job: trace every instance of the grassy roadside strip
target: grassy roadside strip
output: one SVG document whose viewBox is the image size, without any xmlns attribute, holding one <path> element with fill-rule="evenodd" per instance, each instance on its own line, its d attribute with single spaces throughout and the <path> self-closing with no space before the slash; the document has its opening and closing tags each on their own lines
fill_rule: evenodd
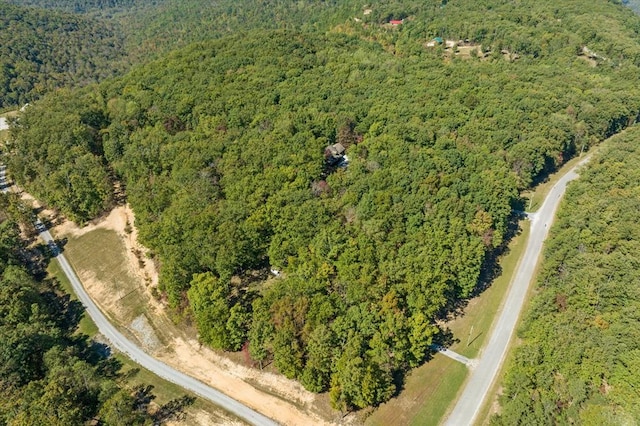
<svg viewBox="0 0 640 426">
<path fill-rule="evenodd" d="M 203 424 L 210 425 L 243 425 L 248 424 L 227 411 L 216 405 L 185 390 L 181 387 L 158 377 L 158 376 L 134 362 L 126 356 L 118 353 L 113 355 L 122 365 L 121 371 L 126 380 L 126 387 L 132 388 L 138 385 L 149 385 L 153 386 L 152 392 L 156 397 L 153 401 L 159 405 L 165 404 L 170 401 L 181 397 L 185 395 L 190 396 L 195 398 L 194 403 L 185 409 L 186 417 L 182 424 L 189 425 Z M 204 421 L 193 421 L 197 415 L 199 418 L 205 417 Z"/>
<path fill-rule="evenodd" d="M 191 393 L 176 385 L 161 378 L 142 367 L 127 357 L 119 353 L 114 353 L 114 357 L 122 364 L 121 373 L 125 379 L 124 386 L 131 389 L 138 385 L 149 385 L 153 387 L 154 403 L 161 405 L 175 399 L 187 395 L 195 398 L 195 402 L 185 410 L 187 415 L 187 421 L 183 424 L 200 424 L 200 422 L 195 423 L 188 421 L 201 412 L 208 414 L 205 424 L 245 424 L 244 422 L 220 407 Z M 70 283 L 57 262 L 52 260 L 47 269 L 50 276 L 58 280 L 61 290 L 70 295 L 71 300 L 77 300 Z M 84 315 L 80 321 L 77 333 L 86 335 L 93 339 L 98 338 L 98 328 L 90 317 Z"/>
<path fill-rule="evenodd" d="M 57 261 L 51 261 L 49 264 L 47 269 L 49 276 L 54 278 L 59 282 L 61 290 L 70 296 L 71 300 L 77 301 L 77 297 L 74 292 L 70 283 Z M 77 333 L 86 335 L 93 339 L 99 332 L 97 327 L 91 318 L 87 315 L 83 315 L 78 325 Z"/>
<path fill-rule="evenodd" d="M 544 263 L 544 250 L 539 260 L 534 273 L 534 283 L 530 287 L 527 293 L 526 300 L 520 315 L 516 329 L 516 334 L 512 339 L 507 349 L 507 355 L 498 372 L 497 378 L 489 391 L 489 395 L 479 413 L 478 418 L 477 425 L 485 426 L 490 424 L 491 418 L 499 409 L 499 399 L 503 385 L 504 377 L 505 372 L 509 369 L 514 361 L 515 350 L 521 342 L 518 336 L 518 330 L 522 318 L 528 314 L 530 310 L 531 302 L 537 293 L 537 276 Z M 534 199 L 533 206 L 531 212 L 537 210 L 549 191 L 557 181 L 561 177 L 572 167 L 583 158 L 577 157 L 567 163 L 544 183 L 539 185 L 535 190 L 531 192 Z M 610 139 L 607 139 L 589 151 L 588 154 L 595 154 Z"/>
<path fill-rule="evenodd" d="M 485 426 L 490 424 L 491 417 L 496 413 L 499 408 L 499 398 L 501 394 L 505 372 L 507 371 L 514 360 L 515 350 L 520 342 L 518 335 L 518 330 L 522 317 L 526 315 L 530 307 L 531 301 L 537 292 L 536 287 L 537 282 L 534 282 L 527 291 L 526 299 L 523 308 L 519 317 L 515 335 L 512 338 L 507 348 L 507 353 L 505 358 L 497 373 L 496 379 L 489 390 L 488 395 L 477 417 L 476 425 L 480 425 Z M 535 269 L 534 275 L 536 278 L 544 261 L 544 257 L 541 257 Z"/>
<path fill-rule="evenodd" d="M 497 379 L 489 389 L 488 396 L 478 414 L 476 422 L 476 426 L 486 426 L 490 424 L 491 418 L 499 409 L 499 400 L 502 390 L 504 374 L 510 366 L 513 361 L 514 353 L 514 348 L 517 347 L 518 339 L 516 335 L 507 350 L 507 354 L 504 361 L 498 371 Z M 525 306 L 527 310 L 528 301 Z"/>
<path fill-rule="evenodd" d="M 514 238 L 509 245 L 507 253 L 499 260 L 500 274 L 482 294 L 471 301 L 465 310 L 465 314 L 452 322 L 450 328 L 457 341 L 451 349 L 469 358 L 474 358 L 478 357 L 492 333 L 494 321 L 497 319 L 502 308 L 511 282 L 527 244 L 530 232 L 530 221 L 520 221 L 521 233 Z M 437 420 L 433 424 L 440 424 L 453 407 L 459 394 L 463 389 L 464 381 L 460 383 L 454 382 L 456 386 L 456 393 L 450 392 L 451 397 L 441 402 L 447 406 L 437 405 L 430 409 L 438 414 Z M 469 375 L 465 373 L 465 379 Z M 421 423 L 413 422 L 417 425 Z"/>
<path fill-rule="evenodd" d="M 452 344 L 451 349 L 469 358 L 477 357 L 491 333 L 494 320 L 501 309 L 504 299 L 520 259 L 526 247 L 530 231 L 530 224 L 529 220 L 520 222 L 521 233 L 515 237 L 508 247 L 507 253 L 503 255 L 499 262 L 500 273 L 482 294 L 469 302 L 464 314 L 450 323 L 449 327 L 456 339 L 456 343 Z"/>
</svg>

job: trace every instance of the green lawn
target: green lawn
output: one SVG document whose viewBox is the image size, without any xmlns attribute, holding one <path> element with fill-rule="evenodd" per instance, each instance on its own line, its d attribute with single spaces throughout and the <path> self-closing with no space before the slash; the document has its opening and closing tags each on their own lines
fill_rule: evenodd
<svg viewBox="0 0 640 426">
<path fill-rule="evenodd" d="M 373 426 L 400 425 L 437 425 L 449 406 L 450 401 L 454 400 L 467 375 L 467 368 L 463 365 L 437 353 L 434 358 L 426 364 L 410 372 L 406 379 L 405 386 L 400 395 L 383 404 L 367 418 L 366 424 Z M 446 377 L 447 381 L 441 380 Z"/>
</svg>

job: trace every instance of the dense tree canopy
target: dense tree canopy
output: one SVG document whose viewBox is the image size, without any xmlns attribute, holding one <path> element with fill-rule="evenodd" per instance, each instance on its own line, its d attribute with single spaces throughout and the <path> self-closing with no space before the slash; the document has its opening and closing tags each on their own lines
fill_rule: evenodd
<svg viewBox="0 0 640 426">
<path fill-rule="evenodd" d="M 14 6 L 0 1 L 0 109 L 10 106 L 22 105 L 40 97 L 44 94 L 60 87 L 85 85 L 118 73 L 124 66 L 123 37 L 112 25 L 105 22 L 62 13 Z"/>
<path fill-rule="evenodd" d="M 27 6 L 52 9 L 57 9 L 69 12 L 81 13 L 99 10 L 101 11 L 105 10 L 129 8 L 134 6 L 153 5 L 163 0 L 5 0 L 7 2 L 22 6 Z"/>
<path fill-rule="evenodd" d="M 622 135 L 613 138 L 581 174 L 580 180 L 571 184 L 551 232 L 535 296 L 518 334 L 523 343 L 516 351 L 515 359 L 507 372 L 505 393 L 501 399 L 502 415 L 493 420 L 495 424 L 632 424 L 639 419 L 638 392 L 640 385 L 640 338 L 638 326 L 640 307 L 640 229 L 637 216 L 640 207 L 640 128 L 634 127 Z"/>
<path fill-rule="evenodd" d="M 159 257 L 162 286 L 173 307 L 194 318 L 204 342 L 225 350 L 237 350 L 249 341 L 249 352 L 259 364 L 270 360 L 287 377 L 296 378 L 313 391 L 329 391 L 334 406 L 342 410 L 378 404 L 395 393 L 402 373 L 428 358 L 430 344 L 438 337 L 437 318 L 476 289 L 484 268 L 508 238 L 510 217 L 519 192 L 580 151 L 634 122 L 640 109 L 638 18 L 614 2 L 572 0 L 560 4 L 538 1 L 383 2 L 369 12 L 344 1 L 333 15 L 311 14 L 306 26 L 295 12 L 290 14 L 292 28 L 275 30 L 255 29 L 216 40 L 193 44 L 116 79 L 79 91 L 58 93 L 27 109 L 15 125 L 5 158 L 17 182 L 77 220 L 87 220 L 112 203 L 111 181 L 121 181 L 135 212 L 141 239 Z M 346 146 L 347 168 L 326 162 L 324 148 L 336 142 Z M 472 45 L 473 54 L 426 44 L 438 35 Z M 268 12 L 291 9 L 292 2 L 277 2 Z M 602 27 L 585 18 L 595 13 L 608 23 Z M 386 25 L 390 18 L 406 19 L 399 28 Z M 270 268 L 281 270 L 280 277 L 264 279 Z M 295 2 L 304 11 L 319 2 Z M 342 20 L 345 10 L 354 15 Z"/>
</svg>

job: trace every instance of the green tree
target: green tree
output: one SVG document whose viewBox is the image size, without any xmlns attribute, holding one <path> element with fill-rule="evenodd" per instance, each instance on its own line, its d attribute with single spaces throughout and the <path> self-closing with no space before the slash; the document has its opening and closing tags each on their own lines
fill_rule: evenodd
<svg viewBox="0 0 640 426">
<path fill-rule="evenodd" d="M 200 339 L 216 348 L 228 350 L 231 346 L 231 343 L 227 328 L 227 324 L 230 318 L 230 309 L 228 303 L 228 299 L 230 295 L 229 284 L 220 280 L 210 273 L 195 274 L 188 292 L 190 305 L 200 332 Z"/>
</svg>

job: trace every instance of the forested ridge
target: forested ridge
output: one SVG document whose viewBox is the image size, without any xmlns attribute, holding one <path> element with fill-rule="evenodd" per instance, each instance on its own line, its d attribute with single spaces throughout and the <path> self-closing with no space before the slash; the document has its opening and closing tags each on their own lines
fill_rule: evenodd
<svg viewBox="0 0 640 426">
<path fill-rule="evenodd" d="M 113 203 L 112 183 L 120 181 L 134 210 L 140 237 L 160 261 L 162 290 L 181 317 L 196 321 L 202 342 L 224 350 L 246 349 L 259 367 L 268 363 L 314 392 L 329 391 L 333 405 L 342 411 L 381 403 L 398 391 L 404 372 L 429 358 L 429 345 L 441 337 L 436 321 L 479 288 L 509 234 L 518 193 L 577 153 L 635 122 L 639 111 L 640 19 L 616 2 L 574 0 L 558 4 L 547 1 L 496 2 L 470 1 L 413 3 L 389 2 L 369 14 L 357 7 L 358 16 L 319 32 L 312 27 L 271 30 L 257 29 L 191 45 L 101 84 L 77 91 L 60 91 L 29 107 L 17 122 L 3 158 L 17 183 L 77 221 L 90 220 Z M 325 162 L 324 148 L 336 142 L 346 147 L 348 167 L 336 167 Z M 470 44 L 475 50 L 466 56 L 428 43 L 437 35 Z M 399 28 L 386 24 L 389 18 L 406 19 Z M 281 271 L 280 277 L 267 277 L 270 268 Z"/>
<path fill-rule="evenodd" d="M 26 209 L 14 195 L 0 194 L 0 425 L 79 425 L 87 423 L 109 425 L 143 425 L 160 424 L 181 412 L 178 400 L 151 410 L 150 405 L 154 397 L 150 386 L 129 387 L 117 361 L 105 355 L 105 347 L 76 332 L 79 320 L 83 314 L 81 305 L 62 292 L 54 279 L 43 279 L 41 267 L 45 262 L 41 250 L 27 247 L 23 232 L 33 234 L 32 224 L 24 222 Z M 16 220 L 22 222 L 22 231 Z"/>
<path fill-rule="evenodd" d="M 19 7 L 0 1 L 0 109 L 30 102 L 59 87 L 80 86 L 95 82 L 116 74 L 124 68 L 123 36 L 111 25 L 105 22 L 65 13 L 28 8 Z"/>
<path fill-rule="evenodd" d="M 514 361 L 507 372 L 505 391 L 501 399 L 502 411 L 500 416 L 494 419 L 493 424 L 635 424 L 640 417 L 638 389 L 640 385 L 640 331 L 638 327 L 640 307 L 640 233 L 637 216 L 640 209 L 640 128 L 634 127 L 623 134 L 613 138 L 580 174 L 580 179 L 570 185 L 550 235 L 534 298 L 519 332 L 522 343 L 516 350 Z"/>
<path fill-rule="evenodd" d="M 101 11 L 110 11 L 113 9 L 127 9 L 135 6 L 150 5 L 155 5 L 163 0 L 5 0 L 6 2 L 21 6 L 26 6 L 49 9 L 55 9 L 68 12 L 81 13 Z"/>
<path fill-rule="evenodd" d="M 607 1 L 601 1 L 587 8 L 582 7 L 581 1 L 567 1 L 563 8 L 551 9 L 544 4 L 529 4 L 527 13 L 522 14 L 503 1 L 468 2 L 416 1 L 383 1 L 370 8 L 352 0 L 306 1 L 256 0 L 204 2 L 200 0 L 1 0 L 0 6 L 4 20 L 0 22 L 0 42 L 2 56 L 0 82 L 0 106 L 20 106 L 58 87 L 75 87 L 113 75 L 121 74 L 132 63 L 143 62 L 190 43 L 224 37 L 257 29 L 280 29 L 324 33 L 336 28 L 348 32 L 360 32 L 390 48 L 403 47 L 407 39 L 415 41 L 415 36 L 469 39 L 494 45 L 496 53 L 504 48 L 538 55 L 549 47 L 558 49 L 563 45 L 546 46 L 546 33 L 562 29 L 577 31 L 583 42 L 599 48 L 599 52 L 613 53 L 611 39 L 597 36 L 603 27 L 611 26 L 612 37 L 626 18 L 618 11 L 615 18 L 609 16 Z M 393 19 L 405 19 L 411 23 L 405 32 L 381 34 L 378 28 Z M 542 23 L 544 31 L 535 30 L 543 38 L 532 43 L 528 28 Z M 569 38 L 555 38 L 556 43 L 577 41 Z M 488 16 L 492 22 L 489 26 L 479 15 Z"/>
<path fill-rule="evenodd" d="M 204 2 L 200 0 L 0 0 L 0 109 L 19 106 L 39 98 L 44 94 L 61 87 L 76 87 L 124 73 L 131 63 L 139 63 L 193 42 L 207 40 L 254 29 L 303 28 L 324 32 L 332 26 L 352 19 L 353 15 L 362 13 L 361 7 L 351 0 L 313 1 L 294 2 L 257 0 Z M 369 19 L 379 23 L 387 20 L 402 5 L 392 2 L 379 5 Z"/>
</svg>

